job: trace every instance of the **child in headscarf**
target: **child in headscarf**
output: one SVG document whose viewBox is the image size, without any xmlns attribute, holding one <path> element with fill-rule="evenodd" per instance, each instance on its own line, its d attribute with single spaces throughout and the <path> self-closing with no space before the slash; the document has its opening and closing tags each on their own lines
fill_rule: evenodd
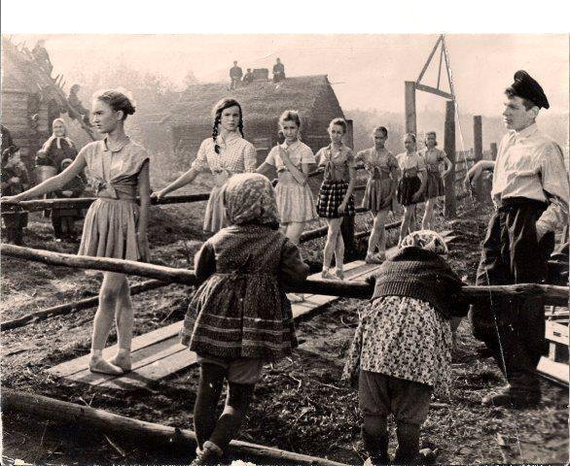
<svg viewBox="0 0 570 466">
<path fill-rule="evenodd" d="M 451 352 L 453 344 L 451 317 L 467 316 L 467 306 L 451 298 L 461 290 L 462 283 L 443 258 L 448 251 L 443 238 L 434 231 L 423 230 L 411 233 L 402 240 L 402 247 L 395 256 L 383 263 L 376 277 L 375 291 L 370 304 L 360 313 L 358 326 L 342 376 L 347 380 L 359 373 L 359 406 L 363 415 L 362 438 L 372 465 L 389 464 L 387 419 L 390 414 L 394 416 L 397 429 L 398 447 L 393 464 L 415 464 L 422 461 L 419 448 L 420 428 L 427 417 L 432 393 L 448 395 L 451 378 Z"/>
<path fill-rule="evenodd" d="M 181 335 L 184 344 L 197 353 L 201 369 L 198 392 L 194 410 L 194 422 L 198 445 L 197 456 L 192 465 L 217 463 L 231 440 L 235 437 L 243 421 L 256 384 L 260 378 L 263 365 L 289 355 L 297 344 L 290 305 L 282 286 L 302 282 L 308 275 L 308 266 L 302 262 L 297 247 L 278 231 L 279 221 L 274 191 L 269 180 L 260 174 L 238 174 L 231 177 L 222 188 L 227 221 L 231 224 L 205 242 L 195 259 L 195 273 L 201 284 L 191 300 Z M 225 378 L 228 382 L 228 397 L 221 417 L 216 417 L 216 409 Z"/>
<path fill-rule="evenodd" d="M 64 239 L 76 242 L 77 238 L 74 225 L 75 221 L 83 217 L 81 209 L 71 208 L 64 208 L 60 209 L 53 209 L 51 217 L 56 241 L 60 241 Z M 79 198 L 85 189 L 85 183 L 81 175 L 77 175 L 60 190 L 55 193 L 57 198 Z M 61 171 L 65 170 L 74 161 L 71 159 L 64 159 L 61 163 Z"/>
</svg>

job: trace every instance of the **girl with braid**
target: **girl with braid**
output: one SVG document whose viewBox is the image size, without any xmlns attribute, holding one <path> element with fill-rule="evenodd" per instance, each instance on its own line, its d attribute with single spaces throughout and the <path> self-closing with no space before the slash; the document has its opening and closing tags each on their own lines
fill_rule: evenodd
<svg viewBox="0 0 570 466">
<path fill-rule="evenodd" d="M 227 98 L 218 102 L 213 109 L 214 119 L 212 137 L 204 140 L 199 148 L 197 156 L 189 170 L 163 189 L 153 194 L 158 200 L 170 192 L 178 189 L 192 182 L 198 174 L 208 171 L 212 173 L 215 185 L 211 192 L 206 209 L 203 230 L 214 233 L 226 226 L 225 213 L 221 188 L 228 179 L 235 174 L 255 171 L 257 163 L 255 147 L 249 142 L 244 139 L 243 126 L 243 113 L 240 105 L 236 100 Z"/>
</svg>

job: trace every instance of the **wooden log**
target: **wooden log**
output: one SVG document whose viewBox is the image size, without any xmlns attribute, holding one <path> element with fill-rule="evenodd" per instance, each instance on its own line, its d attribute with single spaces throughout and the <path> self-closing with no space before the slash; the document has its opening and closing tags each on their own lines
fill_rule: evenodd
<svg viewBox="0 0 570 466">
<path fill-rule="evenodd" d="M 0 202 L 2 210 L 24 210 L 29 212 L 56 209 L 67 209 L 72 208 L 76 209 L 87 208 L 98 198 L 75 198 L 69 199 L 57 198 L 55 199 L 43 199 L 23 201 L 17 204 L 4 202 Z M 159 200 L 155 199 L 151 199 L 151 205 L 163 205 L 181 203 L 187 203 L 205 201 L 209 199 L 210 193 L 198 193 L 196 194 L 178 195 L 168 196 Z"/>
<path fill-rule="evenodd" d="M 390 230 L 395 228 L 399 228 L 401 226 L 402 220 L 399 220 L 385 225 L 385 230 Z M 370 230 L 366 230 L 366 231 L 359 232 L 355 234 L 355 239 L 361 239 L 369 237 L 371 232 Z"/>
<path fill-rule="evenodd" d="M 491 160 L 495 161 L 497 157 L 498 150 L 497 147 L 497 143 L 494 142 L 490 144 Z"/>
<path fill-rule="evenodd" d="M 90 308 L 98 305 L 99 297 L 95 296 L 88 298 L 38 311 L 27 314 L 19 318 L 0 323 L 0 331 L 22 327 L 33 321 L 43 320 L 49 317 L 71 313 L 71 312 Z M 150 280 L 130 287 L 130 295 L 133 296 L 148 291 L 169 285 L 169 283 L 158 280 Z"/>
<path fill-rule="evenodd" d="M 8 388 L 3 388 L 1 401 L 2 410 L 26 413 L 47 419 L 81 426 L 85 428 L 99 429 L 104 432 L 116 434 L 136 439 L 142 442 L 147 441 L 170 447 L 174 444 L 194 450 L 197 444 L 196 436 L 193 431 L 130 418 L 102 410 L 63 401 L 35 394 L 21 392 Z M 288 463 L 301 465 L 336 466 L 342 466 L 342 463 L 286 451 L 242 441 L 233 440 L 230 444 L 229 450 L 232 456 L 251 456 L 265 459 L 274 464 Z"/>
<path fill-rule="evenodd" d="M 455 162 L 457 159 L 455 151 L 455 109 L 453 101 L 446 101 L 446 108 L 445 126 L 444 137 L 444 150 L 451 162 L 452 167 L 445 183 L 445 199 L 444 214 L 446 219 L 452 219 L 456 217 L 456 200 L 455 185 L 453 181 L 455 176 Z"/>
<path fill-rule="evenodd" d="M 134 275 L 161 280 L 166 282 L 193 285 L 197 282 L 194 272 L 190 270 L 179 269 L 127 260 L 108 258 L 85 256 L 79 256 L 72 254 L 67 254 L 35 249 L 7 244 L 0 244 L 0 254 L 9 257 L 13 257 L 47 264 L 54 265 L 78 268 L 99 270 Z"/>
<path fill-rule="evenodd" d="M 479 115 L 475 115 L 473 118 L 474 149 L 474 161 L 475 163 L 483 159 L 482 128 L 482 117 Z M 474 187 L 474 193 L 476 198 L 479 202 L 483 202 L 482 183 L 482 177 L 479 177 Z"/>
<path fill-rule="evenodd" d="M 405 127 L 406 133 L 417 133 L 416 104 L 416 83 L 413 81 L 405 81 Z"/>
<path fill-rule="evenodd" d="M 137 275 L 169 282 L 190 285 L 196 284 L 196 278 L 193 271 L 118 259 L 82 256 L 44 251 L 6 244 L 1 244 L 0 249 L 0 254 L 10 257 L 15 257 L 53 265 L 102 270 Z M 569 296 L 569 290 L 568 286 L 530 284 L 516 284 L 512 285 L 476 286 L 465 286 L 458 298 L 463 299 L 470 303 L 482 303 L 487 304 L 497 297 L 507 297 L 511 299 L 541 299 L 545 305 L 568 306 Z M 368 298 L 372 295 L 373 284 L 341 281 L 334 281 L 315 279 L 309 279 L 304 282 L 288 289 L 289 291 L 345 297 Z"/>
</svg>

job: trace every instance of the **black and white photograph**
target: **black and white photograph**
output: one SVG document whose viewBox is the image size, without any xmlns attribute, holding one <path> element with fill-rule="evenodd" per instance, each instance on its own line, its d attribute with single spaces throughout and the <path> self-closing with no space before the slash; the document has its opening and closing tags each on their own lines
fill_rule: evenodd
<svg viewBox="0 0 570 466">
<path fill-rule="evenodd" d="M 387 7 L 359 2 L 217 2 L 194 6 L 180 2 L 10 2 L 2 2 L 1 64 L 0 445 L 3 465 L 303 465 L 308 466 L 377 465 L 569 464 L 569 167 L 570 43 L 563 2 L 528 7 L 486 1 L 459 12 L 444 12 L 452 3 L 437 1 Z"/>
</svg>

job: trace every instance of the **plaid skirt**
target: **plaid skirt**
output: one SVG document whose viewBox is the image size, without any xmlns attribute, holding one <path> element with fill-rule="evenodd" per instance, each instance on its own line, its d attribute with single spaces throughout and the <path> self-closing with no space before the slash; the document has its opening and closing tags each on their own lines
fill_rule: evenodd
<svg viewBox="0 0 570 466">
<path fill-rule="evenodd" d="M 397 191 L 397 200 L 401 205 L 406 206 L 422 202 L 424 201 L 421 198 L 414 202 L 412 199 L 414 195 L 421 187 L 421 181 L 418 176 L 410 177 L 406 177 L 404 176 L 400 179 Z"/>
<path fill-rule="evenodd" d="M 338 208 L 342 203 L 348 189 L 348 182 L 344 181 L 332 181 L 324 180 L 320 188 L 317 203 L 317 212 L 320 218 L 338 218 L 342 216 L 338 213 Z M 344 215 L 353 216 L 355 215 L 354 197 L 351 195 L 346 209 Z"/>
</svg>

